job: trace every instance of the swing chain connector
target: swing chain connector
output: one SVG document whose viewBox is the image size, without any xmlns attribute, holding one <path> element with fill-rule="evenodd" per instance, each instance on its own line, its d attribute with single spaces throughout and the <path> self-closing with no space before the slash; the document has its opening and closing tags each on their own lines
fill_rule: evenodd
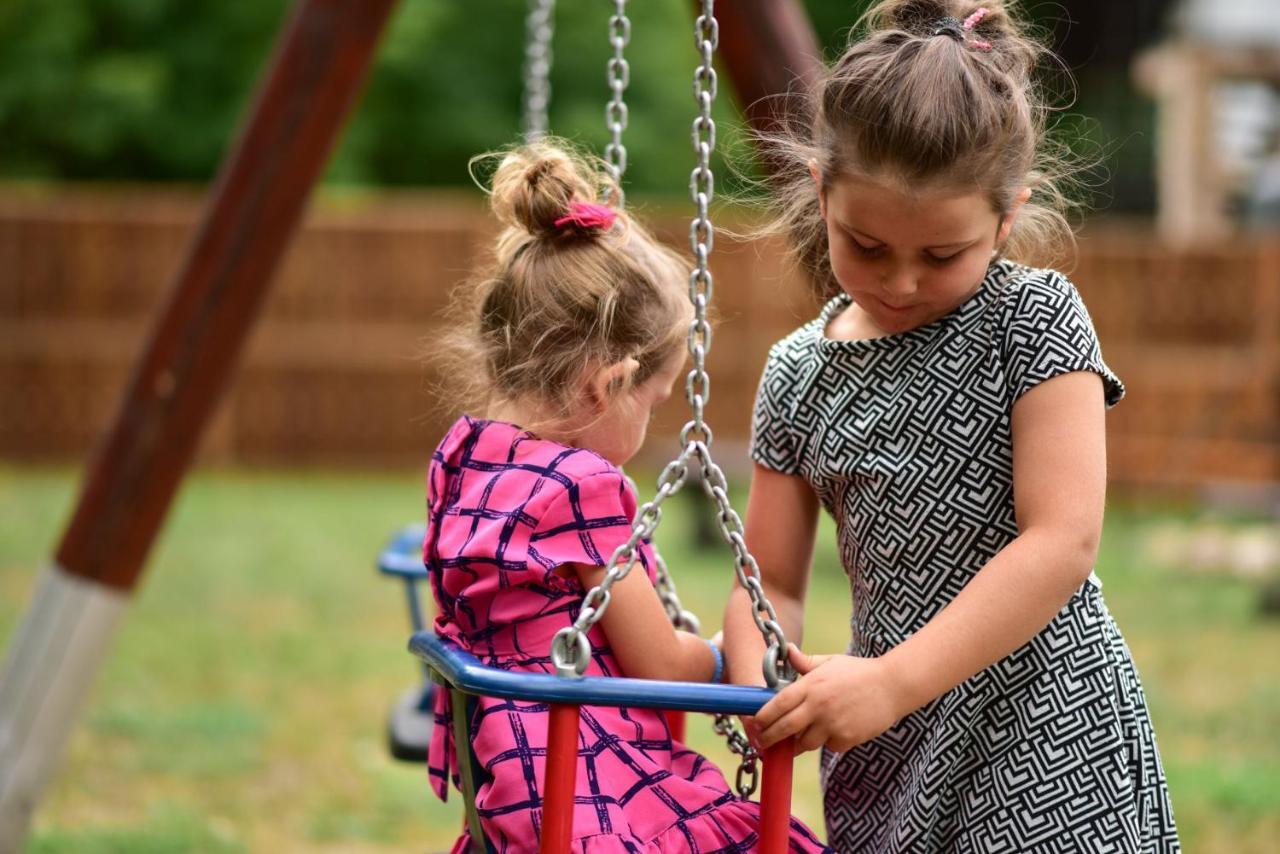
<svg viewBox="0 0 1280 854">
<path fill-rule="evenodd" d="M 613 49 L 613 54 L 607 62 L 607 80 L 611 95 L 605 109 L 605 123 L 610 135 L 610 142 L 604 147 L 604 160 L 615 185 L 605 189 L 604 200 L 609 202 L 611 193 L 617 193 L 612 203 L 619 208 L 624 206 L 625 196 L 622 186 L 622 179 L 627 167 L 627 153 L 622 141 L 623 133 L 627 127 L 629 116 L 623 94 L 630 82 L 630 69 L 623 53 L 631 39 L 631 23 L 626 13 L 626 0 L 615 0 L 615 13 L 609 20 L 609 41 Z"/>
<path fill-rule="evenodd" d="M 536 142 L 546 134 L 548 127 L 548 110 L 551 96 L 549 78 L 552 61 L 551 43 L 553 34 L 553 20 L 555 0 L 529 0 L 529 9 L 526 21 L 525 82 L 524 95 L 524 129 L 526 142 Z"/>
<path fill-rule="evenodd" d="M 577 632 L 575 625 L 559 630 L 551 641 L 550 657 L 558 675 L 565 678 L 577 678 L 582 676 L 591 658 L 590 643 L 585 633 Z"/>
</svg>

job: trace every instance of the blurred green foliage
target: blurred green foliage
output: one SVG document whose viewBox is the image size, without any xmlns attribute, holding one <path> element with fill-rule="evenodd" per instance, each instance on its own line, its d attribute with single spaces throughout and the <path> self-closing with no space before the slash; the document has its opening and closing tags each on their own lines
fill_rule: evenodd
<svg viewBox="0 0 1280 854">
<path fill-rule="evenodd" d="M 0 0 L 0 178 L 51 180 L 208 181 L 239 122 L 292 2 L 277 0 L 229 3 L 205 0 Z M 466 2 L 403 0 L 389 25 L 362 99 L 332 159 L 326 180 L 334 184 L 457 185 L 467 183 L 466 162 L 474 154 L 513 142 L 519 131 L 526 0 L 473 0 Z M 692 164 L 688 127 L 692 118 L 691 75 L 695 64 L 689 0 L 647 0 L 629 4 L 634 34 L 626 54 L 633 70 L 627 94 L 631 120 L 624 140 L 629 152 L 628 184 L 641 191 L 683 195 Z M 602 0 L 561 0 L 557 5 L 550 127 L 599 152 L 607 138 L 604 126 L 608 20 L 613 5 Z M 1111 148 L 1150 125 L 1149 109 L 1131 93 L 1124 69 L 1090 67 L 1078 109 L 1101 120 L 1086 137 Z M 828 58 L 836 51 L 867 0 L 805 0 Z M 1144 139 L 1122 146 L 1118 207 L 1143 208 L 1149 202 L 1149 142 Z M 723 96 L 718 103 L 721 150 L 731 150 L 742 138 L 734 132 L 732 99 Z M 1031 4 L 1030 13 L 1044 28 L 1061 31 L 1067 14 L 1058 4 Z"/>
</svg>

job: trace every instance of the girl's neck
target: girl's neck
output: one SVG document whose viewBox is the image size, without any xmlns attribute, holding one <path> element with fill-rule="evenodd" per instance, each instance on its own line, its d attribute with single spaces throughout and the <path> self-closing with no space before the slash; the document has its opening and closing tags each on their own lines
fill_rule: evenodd
<svg viewBox="0 0 1280 854">
<path fill-rule="evenodd" d="M 572 447 L 574 433 L 568 420 L 562 415 L 553 415 L 545 407 L 529 401 L 519 400 L 502 400 L 492 402 L 486 407 L 482 417 L 486 420 L 510 423 L 528 430 L 541 438 Z"/>
</svg>

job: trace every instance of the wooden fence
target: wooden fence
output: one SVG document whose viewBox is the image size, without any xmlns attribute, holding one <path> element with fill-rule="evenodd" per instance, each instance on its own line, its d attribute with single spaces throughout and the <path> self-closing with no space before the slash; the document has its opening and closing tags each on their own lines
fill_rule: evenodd
<svg viewBox="0 0 1280 854">
<path fill-rule="evenodd" d="M 434 377 L 422 361 L 440 327 L 450 289 L 462 282 L 492 233 L 484 211 L 473 198 L 415 194 L 327 198 L 318 202 L 283 265 L 238 373 L 200 451 L 205 463 L 423 468 L 429 451 L 455 413 L 431 392 Z M 1116 483 L 1180 486 L 1223 480 L 1280 481 L 1280 237 L 1174 252 L 1140 229 L 1097 225 L 1085 231 L 1072 277 L 1086 298 L 1110 363 L 1129 386 L 1129 397 L 1108 416 L 1111 472 Z M 160 190 L 0 190 L 0 460 L 81 460 L 112 418 L 125 382 L 199 213 L 198 195 Z M 799 278 L 786 271 L 774 244 L 718 237 L 713 263 L 718 324 L 709 362 L 714 382 L 708 413 L 725 466 L 743 468 L 755 383 L 769 345 L 812 314 L 814 306 Z M 653 462 L 671 454 L 684 413 L 678 393 L 659 414 L 644 454 Z M 676 246 L 687 232 L 680 213 L 657 220 Z"/>
</svg>

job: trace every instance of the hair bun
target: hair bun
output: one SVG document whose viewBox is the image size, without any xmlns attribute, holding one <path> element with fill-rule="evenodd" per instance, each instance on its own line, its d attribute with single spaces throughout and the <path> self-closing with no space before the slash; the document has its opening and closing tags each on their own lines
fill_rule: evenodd
<svg viewBox="0 0 1280 854">
<path fill-rule="evenodd" d="M 986 11 L 973 26 L 973 30 L 987 40 L 1015 34 L 1015 24 L 1008 11 L 1006 0 L 924 0 L 884 0 L 868 10 L 863 19 L 870 31 L 897 30 L 917 36 L 931 37 L 940 22 L 950 19 L 962 22 L 968 21 L 980 8 Z"/>
<path fill-rule="evenodd" d="M 497 219 L 505 225 L 522 229 L 534 236 L 547 236 L 557 232 L 556 221 L 565 216 L 571 201 L 594 202 L 597 194 L 594 186 L 571 155 L 556 146 L 537 143 L 521 147 L 505 155 L 494 174 L 492 182 L 491 207 Z"/>
<path fill-rule="evenodd" d="M 896 32 L 919 38 L 927 38 L 940 34 L 938 27 L 948 21 L 954 29 L 958 24 L 962 34 L 957 40 L 971 48 L 1004 73 L 1011 75 L 1015 81 L 1023 81 L 1033 74 L 1041 57 L 1046 51 L 1038 33 L 1030 31 L 1012 12 L 1017 0 L 881 0 L 866 11 L 859 23 L 871 34 Z"/>
</svg>

